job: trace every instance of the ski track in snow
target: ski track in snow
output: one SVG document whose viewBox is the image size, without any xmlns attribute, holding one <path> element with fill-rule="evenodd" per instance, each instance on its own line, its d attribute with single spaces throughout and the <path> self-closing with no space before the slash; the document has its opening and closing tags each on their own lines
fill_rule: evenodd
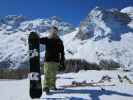
<svg viewBox="0 0 133 100">
<path fill-rule="evenodd" d="M 133 100 L 133 84 L 129 84 L 128 82 L 124 81 L 124 83 L 120 83 L 117 78 L 117 74 L 120 74 L 121 76 L 128 75 L 129 78 L 133 80 L 133 73 L 131 72 L 123 72 L 119 70 L 115 71 L 98 71 L 92 70 L 88 71 L 81 71 L 77 73 L 58 74 L 57 77 L 57 87 L 68 84 L 71 84 L 72 81 L 78 81 L 80 82 L 84 80 L 88 80 L 86 81 L 88 82 L 92 81 L 90 80 L 99 81 L 102 76 L 104 75 L 108 75 L 113 78 L 112 83 L 114 83 L 117 85 L 115 86 L 100 86 L 102 87 L 106 90 L 102 92 L 100 87 L 89 87 L 91 86 L 85 87 L 69 88 L 63 89 L 65 90 L 60 90 L 56 92 L 51 92 L 54 94 L 50 95 L 45 95 L 45 93 L 44 92 L 41 98 L 42 99 L 33 99 L 36 100 Z M 0 100 L 32 100 L 29 96 L 29 83 L 28 79 L 24 79 L 22 80 L 0 80 Z M 47 99 L 49 98 L 54 98 L 52 99 Z M 43 81 L 43 77 L 42 75 L 42 79 Z"/>
</svg>

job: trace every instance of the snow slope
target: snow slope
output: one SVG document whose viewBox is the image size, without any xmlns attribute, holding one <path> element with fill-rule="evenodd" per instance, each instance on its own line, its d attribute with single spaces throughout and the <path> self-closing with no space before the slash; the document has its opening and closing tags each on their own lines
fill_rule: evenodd
<svg viewBox="0 0 133 100">
<path fill-rule="evenodd" d="M 115 86 L 100 86 L 106 90 L 102 92 L 100 87 L 89 87 L 91 86 L 86 87 L 68 88 L 55 92 L 53 91 L 52 93 L 54 94 L 50 95 L 46 95 L 44 92 L 43 94 L 41 98 L 42 99 L 35 99 L 38 100 L 114 100 L 132 100 L 133 98 L 133 84 L 130 84 L 126 81 L 123 82 L 125 83 L 121 83 L 118 81 L 117 74 L 120 74 L 121 76 L 128 75 L 129 78 L 133 80 L 133 73 L 131 72 L 124 72 L 126 73 L 119 71 L 97 71 L 93 70 L 89 71 L 81 71 L 77 73 L 59 74 L 57 76 L 57 86 L 58 88 L 66 84 L 71 84 L 72 81 L 78 81 L 80 82 L 84 80 L 87 80 L 87 82 L 91 82 L 91 80 L 95 81 L 99 81 L 103 75 L 108 75 L 113 78 L 111 83 L 113 83 L 117 85 Z M 32 100 L 29 96 L 29 83 L 28 79 L 23 79 L 25 80 L 0 80 L 0 100 Z M 47 98 L 59 98 L 57 99 L 45 99 Z M 64 99 L 58 99 L 60 98 L 66 98 Z"/>
<path fill-rule="evenodd" d="M 94 62 L 98 63 L 102 60 L 112 60 L 119 63 L 125 68 L 127 68 L 132 69 L 133 67 L 133 44 L 132 46 L 133 40 L 133 27 L 132 29 L 133 24 L 133 20 L 131 16 L 128 15 L 130 11 L 130 15 L 132 14 L 132 7 L 128 7 L 123 9 L 120 11 L 116 9 L 114 9 L 108 10 L 97 7 L 96 7 L 89 13 L 85 20 L 82 21 L 80 26 L 78 30 L 72 33 L 64 35 L 64 42 L 66 49 L 66 58 L 79 58 L 84 59 L 90 62 Z"/>
<path fill-rule="evenodd" d="M 111 59 L 115 61 L 120 63 L 121 64 L 125 67 L 129 68 L 133 68 L 133 44 L 132 46 L 133 40 L 133 36 L 131 32 L 126 34 L 122 35 L 122 37 L 121 41 L 116 41 L 108 42 L 108 38 L 103 39 L 98 41 L 94 41 L 90 39 L 82 41 L 78 39 L 73 40 L 74 36 L 75 33 L 76 35 L 76 32 L 72 32 L 74 33 L 68 34 L 64 37 L 64 40 L 68 37 L 72 37 L 67 41 L 64 41 L 65 47 L 66 45 L 66 58 L 79 58 L 84 59 L 90 62 L 94 62 L 98 63 L 103 59 L 109 60 Z M 73 53 L 69 53 L 70 50 Z"/>
<path fill-rule="evenodd" d="M 66 34 L 75 30 L 75 27 L 72 25 L 68 23 L 63 21 L 59 18 L 54 16 L 50 18 L 44 19 L 38 19 L 30 20 L 22 16 L 19 16 L 11 15 L 0 19 L 0 55 L 0 68 L 23 68 L 27 67 L 28 63 L 28 35 L 31 31 L 35 31 L 35 32 L 39 33 L 40 36 L 45 36 L 49 28 L 53 25 L 58 26 L 59 30 L 59 33 L 62 37 L 62 35 Z M 44 55 L 43 56 L 44 58 Z"/>
</svg>

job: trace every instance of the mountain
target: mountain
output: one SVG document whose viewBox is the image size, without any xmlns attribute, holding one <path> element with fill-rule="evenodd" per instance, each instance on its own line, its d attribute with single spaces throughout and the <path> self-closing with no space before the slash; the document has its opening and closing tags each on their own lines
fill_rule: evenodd
<svg viewBox="0 0 133 100">
<path fill-rule="evenodd" d="M 20 30 L 26 32 L 24 31 L 28 31 L 32 30 L 33 32 L 33 30 L 39 32 L 37 33 L 42 33 L 47 32 L 48 29 L 53 25 L 58 26 L 60 32 L 60 36 L 61 35 L 74 31 L 72 30 L 75 30 L 74 26 L 61 20 L 61 19 L 55 16 L 53 16 L 53 17 L 45 19 L 37 19 L 29 21 L 26 21 L 22 23 L 21 24 L 19 28 Z"/>
<path fill-rule="evenodd" d="M 74 26 L 61 20 L 61 19 L 55 16 L 51 17 L 52 18 L 42 19 L 38 19 L 30 20 L 27 18 L 23 16 L 10 15 L 0 19 L 0 30 L 10 31 L 15 32 L 20 31 L 24 32 L 29 31 L 36 31 L 40 33 L 46 32 L 48 29 L 49 27 L 50 29 L 51 25 L 55 25 L 58 26 L 60 33 L 62 34 L 70 32 L 74 30 Z"/>
<path fill-rule="evenodd" d="M 124 33 L 126 33 L 130 31 L 133 31 L 127 24 L 132 20 L 128 15 L 128 14 L 120 12 L 119 10 L 115 9 L 108 10 L 97 7 L 93 9 L 88 15 L 84 21 L 81 21 L 80 27 L 80 31 L 78 35 L 77 33 L 77 38 L 79 38 L 83 40 L 90 38 L 92 38 L 96 41 L 101 39 L 107 37 L 110 39 L 108 40 L 112 40 L 119 41 L 121 39 L 121 35 Z"/>
<path fill-rule="evenodd" d="M 66 57 L 69 58 L 79 58 L 87 60 L 89 62 L 93 62 L 100 63 L 100 61 L 105 60 L 112 60 L 116 62 L 120 63 L 123 68 L 133 68 L 133 44 L 132 46 L 133 40 L 133 20 L 131 16 L 132 12 L 131 6 L 129 9 L 128 7 L 123 9 L 120 11 L 116 9 L 109 9 L 109 10 L 97 7 L 91 10 L 91 11 L 86 18 L 82 21 L 81 22 L 80 26 L 77 30 L 77 31 L 71 33 L 64 36 L 64 43 L 66 47 Z M 68 38 L 69 36 L 69 40 Z"/>
<path fill-rule="evenodd" d="M 17 67 L 22 68 L 27 67 L 28 61 L 28 33 L 29 35 L 30 31 L 34 31 L 38 32 L 40 36 L 46 35 L 47 32 L 49 28 L 53 25 L 54 25 L 58 26 L 59 30 L 60 33 L 58 34 L 62 35 L 66 34 L 75 30 L 75 27 L 72 25 L 68 23 L 63 21 L 59 18 L 55 16 L 51 17 L 52 18 L 42 19 L 37 19 L 31 20 L 23 16 L 9 15 L 11 16 L 7 16 L 0 19 L 0 41 L 1 39 L 0 46 L 0 68 L 19 68 Z"/>
<path fill-rule="evenodd" d="M 133 28 L 133 11 L 133 7 L 127 7 L 123 9 L 122 8 L 121 12 L 127 14 L 132 20 L 128 25 L 129 27 Z"/>
<path fill-rule="evenodd" d="M 127 7 L 121 10 L 122 13 L 126 13 L 131 17 L 133 17 L 133 7 L 129 6 L 131 7 Z"/>
<path fill-rule="evenodd" d="M 1 39 L 0 46 L 0 68 L 22 68 L 27 67 L 28 61 L 28 42 L 27 42 L 29 31 L 34 31 L 38 32 L 41 37 L 45 36 L 49 28 L 53 25 L 55 25 L 59 27 L 60 35 L 62 40 L 63 40 L 65 47 L 65 53 L 66 59 L 84 59 L 89 62 L 95 63 L 99 63 L 103 60 L 112 60 L 115 62 L 119 63 L 124 68 L 133 68 L 133 44 L 132 46 L 133 40 L 133 16 L 132 18 L 133 7 L 127 7 L 123 9 L 119 10 L 115 9 L 105 9 L 98 7 L 96 7 L 90 11 L 86 18 L 82 21 L 81 22 L 79 27 L 75 28 L 73 25 L 63 21 L 59 18 L 55 16 L 45 19 L 35 19 L 31 20 L 23 16 L 7 16 L 3 18 L 0 19 L 0 41 Z M 44 54 L 45 51 L 43 46 L 41 44 L 41 62 L 43 62 Z"/>
</svg>

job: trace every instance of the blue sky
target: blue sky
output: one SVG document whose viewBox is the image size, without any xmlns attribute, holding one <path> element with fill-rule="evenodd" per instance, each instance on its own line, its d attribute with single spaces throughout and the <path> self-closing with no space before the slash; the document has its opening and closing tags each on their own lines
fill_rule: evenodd
<svg viewBox="0 0 133 100">
<path fill-rule="evenodd" d="M 0 15 L 1 17 L 9 15 L 22 15 L 32 19 L 39 18 L 47 18 L 53 16 L 57 16 L 61 18 L 65 21 L 69 22 L 75 25 L 78 25 L 82 19 L 83 20 L 86 17 L 90 10 L 97 6 L 104 8 L 108 8 L 106 9 L 112 8 L 116 8 L 120 9 L 128 6 L 132 6 L 133 4 L 133 0 L 0 0 Z"/>
</svg>

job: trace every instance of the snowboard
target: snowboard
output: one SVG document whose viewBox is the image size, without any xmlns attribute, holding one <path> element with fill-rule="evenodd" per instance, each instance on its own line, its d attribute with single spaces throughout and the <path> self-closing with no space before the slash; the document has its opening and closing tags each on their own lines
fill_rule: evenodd
<svg viewBox="0 0 133 100">
<path fill-rule="evenodd" d="M 116 85 L 111 83 L 107 84 L 102 84 L 99 82 L 85 82 L 87 81 L 80 82 L 72 81 L 72 83 L 68 85 L 64 85 L 60 87 L 66 88 L 77 87 L 87 87 L 85 86 L 97 87 L 100 86 L 98 87 L 103 86 L 114 86 Z"/>
<path fill-rule="evenodd" d="M 30 69 L 29 76 L 30 86 L 29 93 L 31 98 L 40 98 L 42 94 L 42 90 L 41 79 L 40 64 L 40 49 L 39 51 L 40 46 L 39 48 L 40 43 L 39 40 L 40 42 L 38 34 L 35 32 L 30 32 L 28 39 L 29 49 L 29 61 Z"/>
</svg>

